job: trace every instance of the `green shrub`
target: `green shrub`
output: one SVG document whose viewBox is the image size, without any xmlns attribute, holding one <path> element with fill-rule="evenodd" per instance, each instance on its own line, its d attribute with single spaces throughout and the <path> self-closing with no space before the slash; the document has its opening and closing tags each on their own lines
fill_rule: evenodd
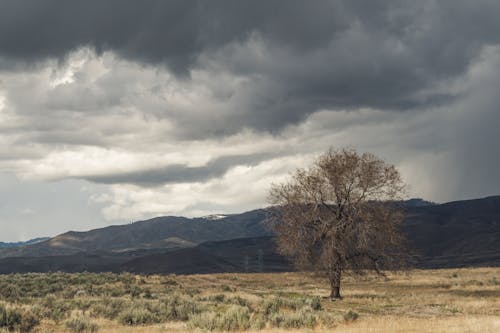
<svg viewBox="0 0 500 333">
<path fill-rule="evenodd" d="M 131 297 L 136 298 L 140 296 L 142 292 L 142 289 L 136 285 L 129 285 L 131 286 L 127 286 L 127 290 L 126 291 Z"/>
<path fill-rule="evenodd" d="M 102 301 L 94 304 L 91 308 L 91 312 L 92 316 L 99 317 L 103 317 L 109 319 L 116 319 L 121 312 L 125 309 L 126 305 L 124 301 L 119 299 L 105 299 Z"/>
<path fill-rule="evenodd" d="M 276 327 L 285 328 L 293 328 L 297 329 L 306 327 L 311 328 L 316 325 L 316 317 L 310 307 L 305 307 L 299 311 L 294 312 L 278 313 L 273 314 L 270 318 L 270 322 L 272 326 Z"/>
<path fill-rule="evenodd" d="M 143 308 L 129 308 L 120 313 L 119 318 L 119 322 L 125 325 L 141 325 L 157 323 L 159 321 L 157 317 L 146 308 L 142 307 Z"/>
<path fill-rule="evenodd" d="M 250 327 L 255 330 L 261 330 L 265 328 L 266 326 L 267 321 L 264 315 L 260 314 L 253 313 L 251 317 L 250 323 Z"/>
<path fill-rule="evenodd" d="M 163 300 L 160 304 L 158 311 L 162 321 L 186 321 L 193 315 L 201 312 L 201 306 L 195 302 L 191 299 L 183 297 L 177 295 L 173 295 L 173 296 Z"/>
<path fill-rule="evenodd" d="M 343 318 L 345 322 L 352 322 L 358 319 L 359 318 L 359 314 L 350 310 L 348 312 L 344 314 Z"/>
<path fill-rule="evenodd" d="M 314 311 L 318 311 L 322 309 L 321 300 L 322 299 L 318 296 L 314 296 L 316 297 L 307 298 L 305 301 L 305 303 L 306 305 L 311 307 Z"/>
<path fill-rule="evenodd" d="M 22 315 L 20 310 L 19 309 L 11 308 L 6 308 L 5 306 L 1 305 L 0 306 L 0 327 L 4 327 L 10 329 L 8 330 L 12 330 L 17 329 L 20 324 L 22 319 Z"/>
<path fill-rule="evenodd" d="M 70 331 L 76 333 L 83 333 L 85 332 L 94 333 L 98 331 L 98 325 L 90 320 L 89 318 L 85 317 L 81 317 L 79 318 L 72 318 L 66 321 L 65 324 L 66 328 Z"/>
<path fill-rule="evenodd" d="M 161 283 L 168 286 L 177 286 L 178 284 L 178 282 L 172 278 L 168 278 L 168 279 L 162 281 Z"/>
<path fill-rule="evenodd" d="M 207 299 L 209 302 L 222 303 L 225 301 L 225 295 L 223 294 L 218 294 L 214 295 L 210 295 Z"/>
<path fill-rule="evenodd" d="M 31 332 L 34 328 L 40 324 L 40 321 L 38 316 L 34 313 L 28 310 L 23 312 L 21 318 L 21 322 L 19 326 L 18 325 L 18 330 L 21 332 Z"/>
<path fill-rule="evenodd" d="M 335 318 L 333 314 L 325 311 L 323 311 L 318 314 L 318 318 L 321 323 L 324 327 L 330 328 L 334 326 L 335 324 Z"/>
<path fill-rule="evenodd" d="M 195 315 L 191 317 L 188 323 L 188 327 L 192 329 L 196 329 L 197 328 L 210 331 L 213 331 L 218 329 L 220 315 L 215 312 L 211 311 L 206 311 Z"/>
<path fill-rule="evenodd" d="M 21 292 L 20 288 L 16 285 L 12 283 L 2 283 L 0 286 L 0 298 L 5 299 L 3 300 L 13 301 L 17 300 L 20 296 Z"/>
<path fill-rule="evenodd" d="M 319 297 L 309 297 L 305 298 L 301 297 L 296 298 L 272 297 L 264 300 L 261 304 L 261 311 L 267 316 L 277 313 L 282 309 L 293 310 L 298 310 L 306 306 L 310 308 L 315 311 L 322 310 L 321 301 Z"/>
<path fill-rule="evenodd" d="M 226 312 L 220 313 L 209 311 L 194 315 L 190 318 L 188 325 L 191 328 L 197 328 L 212 331 L 216 330 L 219 331 L 236 331 L 245 330 L 250 327 L 250 310 L 246 307 L 235 305 L 233 305 L 228 308 Z"/>
<path fill-rule="evenodd" d="M 228 285 L 225 285 L 225 284 L 221 286 L 221 290 L 225 292 L 232 292 L 236 290 L 234 289 Z"/>
<path fill-rule="evenodd" d="M 70 311 L 72 308 L 71 304 L 62 300 L 57 299 L 54 295 L 49 295 L 42 300 L 40 304 L 36 308 L 37 313 L 40 317 L 50 319 L 57 323 L 61 322 L 61 321 L 69 316 Z"/>
<path fill-rule="evenodd" d="M 0 328 L 5 328 L 11 331 L 15 330 L 23 333 L 32 331 L 40 322 L 37 316 L 32 312 L 28 310 L 24 310 L 17 308 L 7 308 L 0 304 Z"/>
</svg>

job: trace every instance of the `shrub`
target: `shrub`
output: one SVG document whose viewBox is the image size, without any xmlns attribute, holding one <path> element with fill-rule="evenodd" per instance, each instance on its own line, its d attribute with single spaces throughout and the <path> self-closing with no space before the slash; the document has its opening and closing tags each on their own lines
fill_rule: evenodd
<svg viewBox="0 0 500 333">
<path fill-rule="evenodd" d="M 192 329 L 194 329 L 199 328 L 204 330 L 213 331 L 217 329 L 218 327 L 218 319 L 219 315 L 215 312 L 211 311 L 207 311 L 195 315 L 191 317 L 188 323 L 188 327 Z"/>
<path fill-rule="evenodd" d="M 319 320 L 324 327 L 330 328 L 334 326 L 335 324 L 335 318 L 333 314 L 328 312 L 323 311 L 319 313 Z"/>
<path fill-rule="evenodd" d="M 12 330 L 17 329 L 21 322 L 21 317 L 22 315 L 19 309 L 9 308 L 4 307 L 6 306 L 0 305 L 0 327 L 4 327 L 10 329 L 8 330 Z"/>
<path fill-rule="evenodd" d="M 279 312 L 279 310 L 283 305 L 283 299 L 278 297 L 273 298 L 264 300 L 261 306 L 263 310 L 263 312 L 266 316 L 270 316 L 271 315 Z"/>
<path fill-rule="evenodd" d="M 295 312 L 281 313 L 276 313 L 271 316 L 270 319 L 272 326 L 284 328 L 301 328 L 306 327 L 311 328 L 315 326 L 316 322 L 316 318 L 313 311 L 310 307 L 305 307 L 299 311 Z"/>
<path fill-rule="evenodd" d="M 225 300 L 225 295 L 223 294 L 218 294 L 216 295 L 212 295 L 207 298 L 208 301 L 218 303 L 223 303 Z"/>
<path fill-rule="evenodd" d="M 178 282 L 172 278 L 168 278 L 168 279 L 162 281 L 162 284 L 169 286 L 177 286 L 178 284 Z"/>
<path fill-rule="evenodd" d="M 304 301 L 306 305 L 311 307 L 314 311 L 318 311 L 322 309 L 321 300 L 322 299 L 318 296 L 314 296 L 316 297 L 308 298 Z"/>
<path fill-rule="evenodd" d="M 151 299 L 155 298 L 153 294 L 152 294 L 150 289 L 148 288 L 146 289 L 145 289 L 143 297 L 147 299 Z"/>
<path fill-rule="evenodd" d="M 14 284 L 10 283 L 7 283 L 0 285 L 0 298 L 7 300 L 13 301 L 18 299 L 21 294 L 20 288 Z"/>
<path fill-rule="evenodd" d="M 248 308 L 236 305 L 232 305 L 223 313 L 218 313 L 211 311 L 203 312 L 199 314 L 193 315 L 189 321 L 188 326 L 193 329 L 196 328 L 212 331 L 236 331 L 245 330 L 250 327 L 250 312 Z"/>
<path fill-rule="evenodd" d="M 359 314 L 350 310 L 348 312 L 344 314 L 343 318 L 345 322 L 352 322 L 358 319 L 359 318 Z"/>
<path fill-rule="evenodd" d="M 250 328 L 249 322 L 250 316 L 250 312 L 249 308 L 245 306 L 231 305 L 225 313 L 224 312 L 221 318 L 225 326 L 223 330 L 242 330 Z"/>
<path fill-rule="evenodd" d="M 221 286 L 221 290 L 225 292 L 229 292 L 236 291 L 228 285 L 225 285 L 225 284 Z"/>
<path fill-rule="evenodd" d="M 16 330 L 22 332 L 30 332 L 33 328 L 37 326 L 40 322 L 38 318 L 35 314 L 28 310 L 24 310 L 17 308 L 7 308 L 0 304 L 0 328 L 5 328 L 11 331 Z"/>
<path fill-rule="evenodd" d="M 100 316 L 109 319 L 113 319 L 117 318 L 120 313 L 125 309 L 125 301 L 118 299 L 105 299 L 101 302 L 97 303 L 92 306 L 91 311 L 92 315 L 97 317 Z"/>
<path fill-rule="evenodd" d="M 241 306 L 245 306 L 251 309 L 251 306 L 249 302 L 245 299 L 239 296 L 234 296 L 236 297 L 233 297 L 226 299 L 226 303 L 231 304 L 239 305 Z"/>
<path fill-rule="evenodd" d="M 83 333 L 85 332 L 94 333 L 98 331 L 98 325 L 90 320 L 89 318 L 85 317 L 81 317 L 79 318 L 73 318 L 66 321 L 65 324 L 66 328 L 72 332 L 77 333 Z"/>
<path fill-rule="evenodd" d="M 22 313 L 21 318 L 21 322 L 18 326 L 18 330 L 21 332 L 31 332 L 34 328 L 40 324 L 40 321 L 38 316 L 32 312 L 28 310 Z"/>
<path fill-rule="evenodd" d="M 141 288 L 136 285 L 129 285 L 131 286 L 127 286 L 127 291 L 125 291 L 131 295 L 131 297 L 135 298 L 140 296 L 142 291 Z"/>
<path fill-rule="evenodd" d="M 253 313 L 250 319 L 250 325 L 252 329 L 257 330 L 261 330 L 265 328 L 266 326 L 267 321 L 265 317 L 261 314 L 259 314 Z"/>
<path fill-rule="evenodd" d="M 165 321 L 187 321 L 191 315 L 196 314 L 201 312 L 201 307 L 195 302 L 191 299 L 181 297 L 177 295 L 173 295 L 173 296 L 166 299 L 160 304 L 159 309 L 159 314 L 161 318 Z"/>
<path fill-rule="evenodd" d="M 195 288 L 188 288 L 184 290 L 185 294 L 186 294 L 192 297 L 195 295 L 199 294 L 202 292 L 199 289 Z"/>
<path fill-rule="evenodd" d="M 71 308 L 70 304 L 64 301 L 58 300 L 55 296 L 51 295 L 43 299 L 39 307 L 36 307 L 38 315 L 43 318 L 47 318 L 52 320 L 57 323 L 68 317 Z"/>
<path fill-rule="evenodd" d="M 158 322 L 158 318 L 146 308 L 142 307 L 143 308 L 129 308 L 120 313 L 119 318 L 119 322 L 125 325 L 141 325 L 157 323 Z"/>
<path fill-rule="evenodd" d="M 317 312 L 322 309 L 320 297 L 296 298 L 273 297 L 264 300 L 261 304 L 261 308 L 264 314 L 268 316 L 279 312 L 280 309 L 298 310 L 306 306 Z"/>
</svg>

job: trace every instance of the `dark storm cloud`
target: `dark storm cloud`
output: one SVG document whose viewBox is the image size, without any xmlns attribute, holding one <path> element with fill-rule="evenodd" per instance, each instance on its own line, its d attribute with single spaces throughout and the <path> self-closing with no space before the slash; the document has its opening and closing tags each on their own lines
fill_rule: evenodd
<svg viewBox="0 0 500 333">
<path fill-rule="evenodd" d="M 499 2 L 493 1 L 333 1 L 185 1 L 83 1 L 79 2 L 57 1 L 17 1 L 3 1 L 0 6 L 0 55 L 5 58 L 28 62 L 54 57 L 62 59 L 70 51 L 82 46 L 89 46 L 99 51 L 110 50 L 125 58 L 147 64 L 163 64 L 181 77 L 188 78 L 191 69 L 211 67 L 220 72 L 224 71 L 252 78 L 246 97 L 234 99 L 233 112 L 220 118 L 227 125 L 223 128 L 202 128 L 208 115 L 200 118 L 199 128 L 184 131 L 189 135 L 214 135 L 235 133 L 245 127 L 272 131 L 300 121 L 319 109 L 352 108 L 367 107 L 394 110 L 405 110 L 446 104 L 458 97 L 452 92 L 435 90 L 437 85 L 463 75 L 485 45 L 498 43 L 500 39 Z M 257 40 L 263 59 L 249 56 L 252 40 Z"/>
<path fill-rule="evenodd" d="M 262 154 L 230 156 L 226 156 L 214 159 L 203 166 L 195 167 L 191 167 L 181 164 L 170 165 L 166 167 L 157 169 L 142 170 L 137 172 L 130 172 L 118 174 L 91 176 L 83 178 L 96 183 L 109 184 L 131 184 L 148 187 L 174 183 L 181 183 L 204 182 L 213 178 L 221 177 L 231 168 L 240 165 L 255 165 L 264 160 L 279 156 L 279 154 L 261 153 Z"/>
<path fill-rule="evenodd" d="M 321 43 L 325 38 L 324 34 L 334 33 L 339 24 L 337 20 L 330 22 L 335 5 L 327 2 L 319 2 L 313 6 L 304 8 L 304 4 L 299 1 L 288 1 L 285 7 L 283 1 L 267 1 L 259 4 L 253 1 L 187 1 L 183 0 L 169 1 L 158 0 L 128 1 L 117 0 L 105 1 L 92 0 L 81 2 L 71 2 L 52 0 L 35 1 L 22 0 L 18 1 L 4 1 L 0 6 L 0 46 L 3 55 L 28 61 L 46 57 L 62 57 L 69 51 L 83 45 L 94 46 L 98 51 L 113 50 L 126 57 L 146 62 L 165 62 L 175 71 L 183 73 L 193 62 L 200 52 L 233 41 L 246 39 L 251 32 L 258 30 L 284 41 L 299 46 Z M 310 16 L 315 16 L 317 20 L 308 22 Z"/>
</svg>

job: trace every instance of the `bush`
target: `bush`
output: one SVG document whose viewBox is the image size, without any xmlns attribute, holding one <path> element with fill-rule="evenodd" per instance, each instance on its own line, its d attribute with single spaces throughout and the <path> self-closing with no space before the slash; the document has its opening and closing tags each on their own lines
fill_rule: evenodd
<svg viewBox="0 0 500 333">
<path fill-rule="evenodd" d="M 89 332 L 90 333 L 94 333 L 98 331 L 98 325 L 90 320 L 89 318 L 85 317 L 81 317 L 79 318 L 73 318 L 66 321 L 65 324 L 66 328 L 72 332 L 79 333 Z"/>
<path fill-rule="evenodd" d="M 245 330 L 250 327 L 250 310 L 246 307 L 235 305 L 231 305 L 225 313 L 218 313 L 210 311 L 200 313 L 200 314 L 193 315 L 189 321 L 188 326 L 193 329 L 196 328 L 212 331 L 236 331 Z"/>
<path fill-rule="evenodd" d="M 236 297 L 231 297 L 226 299 L 225 303 L 230 304 L 232 304 L 247 307 L 251 309 L 251 306 L 249 302 L 245 299 L 239 296 L 234 296 Z"/>
<path fill-rule="evenodd" d="M 310 307 L 305 307 L 299 311 L 295 312 L 283 313 L 274 313 L 270 318 L 271 325 L 275 327 L 288 328 L 297 328 L 295 329 L 306 327 L 311 328 L 316 325 L 316 318 L 313 311 Z"/>
<path fill-rule="evenodd" d="M 255 330 L 261 330 L 265 328 L 266 326 L 267 321 L 265 317 L 261 314 L 259 314 L 253 313 L 251 317 L 250 324 L 251 328 Z"/>
<path fill-rule="evenodd" d="M 19 332 L 31 332 L 34 328 L 40 324 L 40 321 L 38 317 L 33 312 L 29 311 L 24 311 L 21 316 L 21 322 L 18 327 Z"/>
<path fill-rule="evenodd" d="M 105 299 L 101 302 L 97 303 L 92 306 L 91 311 L 92 315 L 96 317 L 103 317 L 109 319 L 113 319 L 117 318 L 120 313 L 125 309 L 125 301 L 118 299 Z"/>
<path fill-rule="evenodd" d="M 177 295 L 175 295 L 166 299 L 161 303 L 158 311 L 161 318 L 165 321 L 186 321 L 193 315 L 201 312 L 201 307 L 195 302 L 191 299 L 181 297 Z"/>
<path fill-rule="evenodd" d="M 352 322 L 358 319 L 359 318 L 359 314 L 350 310 L 345 314 L 344 314 L 343 318 L 345 322 Z"/>
<path fill-rule="evenodd" d="M 210 302 L 221 303 L 223 303 L 225 300 L 225 295 L 223 294 L 216 294 L 218 295 L 213 295 L 209 296 L 206 300 Z"/>
<path fill-rule="evenodd" d="M 29 332 L 40 323 L 39 318 L 29 310 L 24 310 L 16 308 L 7 308 L 0 304 L 0 328 L 5 328 L 11 331 L 16 330 L 22 332 Z"/>
<path fill-rule="evenodd" d="M 21 322 L 21 318 L 22 314 L 21 313 L 18 309 L 8 308 L 2 305 L 0 305 L 0 327 L 4 327 L 10 329 L 8 330 L 12 330 L 17 329 Z"/>
<path fill-rule="evenodd" d="M 335 324 L 335 318 L 333 314 L 331 313 L 322 311 L 322 312 L 319 313 L 319 320 L 324 327 L 330 328 L 334 326 Z"/>
<path fill-rule="evenodd" d="M 245 306 L 231 305 L 225 313 L 224 312 L 221 318 L 225 326 L 223 330 L 242 330 L 250 328 L 249 322 L 250 316 L 250 312 L 249 308 Z"/>
<path fill-rule="evenodd" d="M 120 312 L 119 318 L 119 322 L 125 325 L 141 325 L 157 323 L 159 321 L 157 317 L 146 308 L 131 308 L 127 309 L 121 313 Z"/>
<path fill-rule="evenodd" d="M 0 286 L 0 298 L 11 301 L 15 301 L 16 300 L 20 297 L 21 293 L 20 288 L 14 284 L 10 283 L 5 283 L 1 285 Z"/>
<path fill-rule="evenodd" d="M 42 300 L 41 305 L 36 307 L 36 312 L 40 317 L 50 319 L 57 323 L 61 322 L 63 319 L 67 318 L 71 309 L 71 305 L 63 300 L 59 300 L 54 296 L 51 295 Z"/>
<path fill-rule="evenodd" d="M 322 299 L 318 296 L 314 296 L 316 297 L 308 298 L 304 301 L 306 305 L 311 307 L 314 311 L 318 311 L 322 309 L 321 300 Z"/>
</svg>

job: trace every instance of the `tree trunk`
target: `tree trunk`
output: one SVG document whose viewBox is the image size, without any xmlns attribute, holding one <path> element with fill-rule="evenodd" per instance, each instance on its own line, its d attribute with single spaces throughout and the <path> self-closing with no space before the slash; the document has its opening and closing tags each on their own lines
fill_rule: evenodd
<svg viewBox="0 0 500 333">
<path fill-rule="evenodd" d="M 330 273 L 330 282 L 331 290 L 330 299 L 333 300 L 342 299 L 340 292 L 341 272 L 341 268 L 340 264 L 335 264 L 333 267 L 332 271 Z"/>
</svg>

